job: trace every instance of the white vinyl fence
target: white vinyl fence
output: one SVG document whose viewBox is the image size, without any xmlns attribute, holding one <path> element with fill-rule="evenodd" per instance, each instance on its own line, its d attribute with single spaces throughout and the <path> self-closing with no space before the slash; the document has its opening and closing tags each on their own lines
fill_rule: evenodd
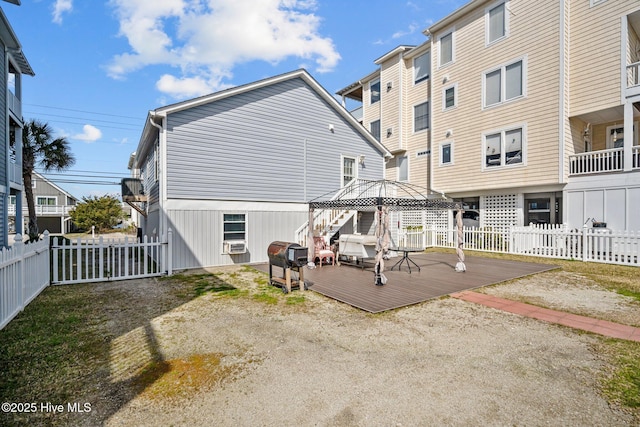
<svg viewBox="0 0 640 427">
<path fill-rule="evenodd" d="M 162 241 L 160 238 L 150 239 L 145 235 L 142 242 L 127 238 L 123 240 L 105 239 L 101 237 L 97 239 L 81 239 L 71 240 L 60 238 L 54 238 L 51 248 L 52 279 L 51 283 L 55 285 L 130 279 L 158 276 L 165 274 L 172 275 L 171 230 L 169 230 L 166 240 Z"/>
<path fill-rule="evenodd" d="M 504 231 L 471 227 L 463 227 L 464 249 L 469 250 L 496 252 L 545 257 L 627 265 L 640 266 L 640 232 L 616 231 L 598 228 L 569 229 L 562 225 L 532 225 L 524 227 L 512 227 Z M 428 227 L 424 230 L 400 230 L 399 241 L 409 242 L 417 247 L 436 247 L 455 248 L 457 240 L 457 229 Z"/>
<path fill-rule="evenodd" d="M 0 249 L 0 330 L 4 327 L 50 284 L 49 267 L 50 269 L 49 234 L 45 231 L 43 238 L 39 241 L 26 244 L 22 242 L 23 238 L 20 234 L 16 234 L 13 247 Z"/>
</svg>

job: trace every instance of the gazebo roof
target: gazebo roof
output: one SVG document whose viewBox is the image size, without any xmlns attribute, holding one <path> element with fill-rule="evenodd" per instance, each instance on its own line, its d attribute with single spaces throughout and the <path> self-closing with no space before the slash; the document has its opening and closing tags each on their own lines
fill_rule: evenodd
<svg viewBox="0 0 640 427">
<path fill-rule="evenodd" d="M 364 180 L 358 179 L 340 190 L 327 193 L 309 202 L 310 209 L 352 209 L 362 211 L 373 211 L 380 206 L 384 206 L 391 210 L 397 211 L 418 210 L 428 210 L 461 209 L 461 203 L 448 198 L 443 193 L 436 193 L 426 188 L 404 182 L 388 180 Z"/>
</svg>

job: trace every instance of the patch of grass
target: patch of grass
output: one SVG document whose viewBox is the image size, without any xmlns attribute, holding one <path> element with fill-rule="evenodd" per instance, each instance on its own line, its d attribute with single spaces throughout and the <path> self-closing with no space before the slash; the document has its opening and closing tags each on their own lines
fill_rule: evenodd
<svg viewBox="0 0 640 427">
<path fill-rule="evenodd" d="M 620 340 L 606 339 L 601 346 L 597 349 L 599 353 L 604 354 L 610 362 L 611 366 L 606 376 L 601 382 L 603 386 L 603 392 L 609 401 L 626 408 L 630 408 L 638 421 L 640 421 L 640 343 Z"/>
<path fill-rule="evenodd" d="M 274 305 L 278 304 L 279 300 L 280 299 L 278 295 L 274 295 L 272 292 L 266 291 L 262 291 L 252 296 L 253 299 L 270 305 Z"/>
<path fill-rule="evenodd" d="M 220 278 L 217 274 L 205 273 L 201 274 L 179 274 L 163 278 L 164 281 L 169 280 L 173 282 L 179 282 L 193 287 L 193 295 L 198 297 L 208 293 L 214 293 L 221 296 L 238 296 L 242 293 L 239 289 Z"/>
<path fill-rule="evenodd" d="M 303 304 L 306 302 L 306 298 L 302 295 L 294 295 L 290 296 L 286 296 L 286 304 L 289 305 L 294 305 Z"/>
<path fill-rule="evenodd" d="M 143 397 L 150 399 L 178 398 L 189 398 L 202 389 L 210 388 L 224 381 L 233 375 L 237 370 L 238 366 L 222 366 L 221 361 L 222 355 L 218 353 L 196 354 L 186 358 L 163 361 L 154 361 L 147 364 L 135 381 L 135 385 Z"/>
</svg>

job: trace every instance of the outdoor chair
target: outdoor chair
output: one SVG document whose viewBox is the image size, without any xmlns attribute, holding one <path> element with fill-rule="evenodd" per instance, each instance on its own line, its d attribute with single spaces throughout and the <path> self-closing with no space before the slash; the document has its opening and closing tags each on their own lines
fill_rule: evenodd
<svg viewBox="0 0 640 427">
<path fill-rule="evenodd" d="M 324 261 L 328 264 L 335 265 L 335 254 L 328 246 L 324 238 L 320 236 L 314 238 L 314 247 L 315 259 L 318 259 L 318 263 L 321 268 L 322 265 Z"/>
</svg>

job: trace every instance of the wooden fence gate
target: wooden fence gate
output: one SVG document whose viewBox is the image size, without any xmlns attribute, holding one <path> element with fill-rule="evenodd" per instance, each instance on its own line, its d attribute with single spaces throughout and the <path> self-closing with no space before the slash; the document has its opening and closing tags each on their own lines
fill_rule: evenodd
<svg viewBox="0 0 640 427">
<path fill-rule="evenodd" d="M 163 242 L 160 238 L 150 239 L 145 236 L 141 242 L 128 238 L 121 240 L 99 238 L 95 239 L 84 239 L 71 240 L 60 238 L 54 238 L 51 247 L 51 284 L 57 285 L 90 282 L 121 280 L 158 276 L 166 274 L 172 275 L 171 258 L 171 230 Z"/>
</svg>

